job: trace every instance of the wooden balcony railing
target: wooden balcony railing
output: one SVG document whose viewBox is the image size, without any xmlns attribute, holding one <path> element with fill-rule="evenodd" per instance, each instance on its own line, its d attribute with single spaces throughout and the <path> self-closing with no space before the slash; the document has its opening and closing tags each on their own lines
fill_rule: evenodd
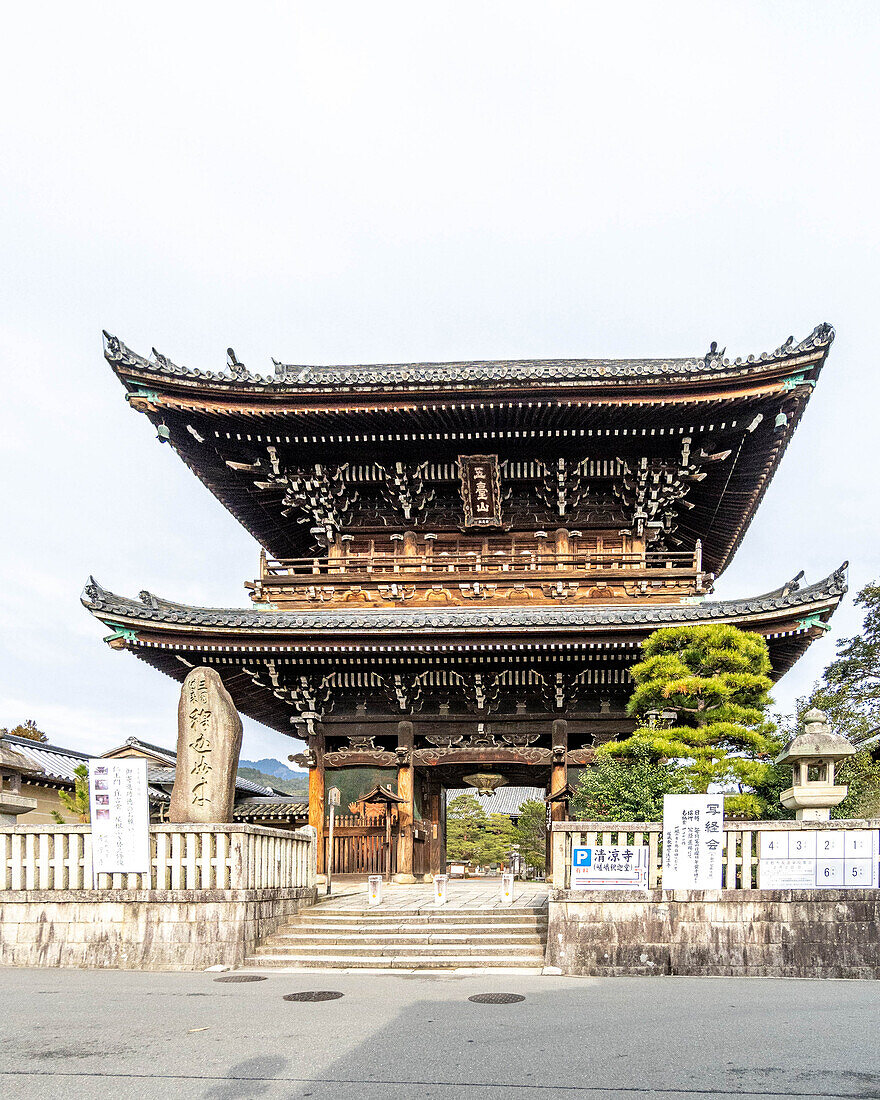
<svg viewBox="0 0 880 1100">
<path fill-rule="evenodd" d="M 295 581 L 307 578 L 313 584 L 316 576 L 346 577 L 351 583 L 366 582 L 387 575 L 409 575 L 416 579 L 425 575 L 489 575 L 532 576 L 536 573 L 597 577 L 602 575 L 623 573 L 662 577 L 674 574 L 691 576 L 701 574 L 701 551 L 699 547 L 694 551 L 672 552 L 665 551 L 638 553 L 592 552 L 556 554 L 551 550 L 491 551 L 487 553 L 475 551 L 407 555 L 384 552 L 281 560 L 264 557 L 261 561 L 261 582 Z"/>
</svg>

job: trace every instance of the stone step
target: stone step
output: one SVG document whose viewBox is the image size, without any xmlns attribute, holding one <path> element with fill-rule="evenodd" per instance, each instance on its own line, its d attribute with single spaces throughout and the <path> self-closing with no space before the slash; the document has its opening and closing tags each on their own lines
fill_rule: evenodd
<svg viewBox="0 0 880 1100">
<path fill-rule="evenodd" d="M 508 923 L 513 924 L 547 922 L 547 910 L 523 910 L 519 911 L 503 910 L 373 910 L 324 911 L 319 908 L 311 908 L 304 911 L 298 919 L 306 921 L 318 921 L 331 923 L 360 922 L 384 923 L 400 921 L 427 923 L 456 921 L 471 923 Z"/>
<path fill-rule="evenodd" d="M 247 969 L 284 969 L 298 967 L 336 969 L 361 968 L 394 969 L 445 969 L 486 967 L 499 968 L 541 968 L 544 964 L 544 956 L 542 952 L 527 956 L 503 955 L 424 955 L 420 956 L 404 955 L 393 956 L 377 955 L 373 956 L 361 955 L 265 955 L 248 957 L 243 965 Z"/>
<path fill-rule="evenodd" d="M 365 934 L 380 934 L 398 931 L 422 931 L 428 929 L 434 929 L 452 932 L 492 934 L 510 934 L 518 932 L 545 932 L 547 927 L 546 922 L 535 921 L 523 922 L 445 921 L 408 921 L 399 919 L 380 922 L 300 920 L 296 919 L 286 923 L 283 928 L 293 930 L 310 929 L 326 931 L 335 931 Z"/>
<path fill-rule="evenodd" d="M 484 933 L 464 933 L 395 931 L 382 934 L 344 933 L 333 931 L 311 931 L 293 929 L 289 931 L 279 931 L 270 936 L 267 942 L 282 945 L 294 943 L 319 943 L 334 944 L 365 943 L 370 944 L 401 943 L 496 944 L 500 943 L 523 944 L 544 944 L 545 938 L 534 932 L 519 931 L 501 936 Z"/>
<path fill-rule="evenodd" d="M 506 943 L 471 945 L 459 943 L 455 944 L 426 943 L 422 944 L 404 943 L 364 944 L 350 943 L 339 945 L 296 943 L 289 945 L 270 942 L 255 949 L 256 956 L 269 954 L 275 956 L 290 954 L 335 956 L 340 955 L 394 956 L 406 954 L 418 957 L 425 955 L 464 955 L 477 954 L 489 956 L 500 954 L 513 956 L 543 954 L 543 947 L 539 944 L 516 944 Z"/>
</svg>

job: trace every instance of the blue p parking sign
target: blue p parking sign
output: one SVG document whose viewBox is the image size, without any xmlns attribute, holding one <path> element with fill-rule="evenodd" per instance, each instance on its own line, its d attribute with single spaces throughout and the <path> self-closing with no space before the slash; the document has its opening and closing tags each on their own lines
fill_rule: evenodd
<svg viewBox="0 0 880 1100">
<path fill-rule="evenodd" d="M 649 850 L 647 845 L 628 845 L 604 846 L 576 846 L 572 848 L 572 866 L 570 880 L 570 889 L 648 889 L 648 877 Z"/>
</svg>

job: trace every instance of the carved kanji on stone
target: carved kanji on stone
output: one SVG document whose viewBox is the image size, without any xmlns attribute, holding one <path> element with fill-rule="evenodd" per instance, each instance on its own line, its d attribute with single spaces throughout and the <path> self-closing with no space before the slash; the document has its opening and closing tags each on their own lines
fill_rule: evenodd
<svg viewBox="0 0 880 1100">
<path fill-rule="evenodd" d="M 232 700 L 217 672 L 209 667 L 197 667 L 188 674 L 182 688 L 178 712 L 178 739 L 176 772 L 169 813 L 169 822 L 223 823 L 232 821 L 235 792 L 235 780 L 242 740 L 242 723 Z"/>
</svg>

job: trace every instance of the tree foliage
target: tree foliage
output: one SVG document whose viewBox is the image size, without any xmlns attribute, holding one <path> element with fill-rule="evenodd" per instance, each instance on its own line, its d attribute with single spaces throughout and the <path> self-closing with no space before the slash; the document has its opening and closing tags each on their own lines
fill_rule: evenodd
<svg viewBox="0 0 880 1100">
<path fill-rule="evenodd" d="M 547 809 L 544 802 L 536 799 L 530 799 L 521 804 L 519 818 L 514 830 L 514 841 L 518 848 L 520 856 L 524 863 L 541 873 L 545 870 L 546 854 L 546 825 Z"/>
<path fill-rule="evenodd" d="M 594 765 L 582 771 L 571 806 L 572 819 L 587 821 L 657 821 L 662 819 L 664 794 L 692 793 L 693 787 L 689 777 L 679 765 L 661 761 L 634 745 L 633 751 L 624 758 L 599 753 Z"/>
<path fill-rule="evenodd" d="M 90 811 L 88 769 L 88 765 L 80 764 L 74 770 L 75 779 L 73 793 L 62 790 L 59 791 L 59 798 L 67 810 L 77 818 L 80 823 L 88 823 L 90 819 Z M 53 817 L 56 823 L 63 824 L 64 820 L 59 811 L 53 811 Z"/>
<path fill-rule="evenodd" d="M 44 743 L 48 742 L 49 738 L 43 731 L 39 729 L 36 723 L 33 719 L 26 719 L 25 722 L 18 725 L 10 729 L 4 728 L 0 729 L 0 736 L 14 736 L 31 740 L 37 742 Z"/>
<path fill-rule="evenodd" d="M 477 866 L 497 865 L 507 862 L 514 842 L 514 829 L 509 817 L 502 814 L 486 814 L 476 798 L 469 794 L 461 794 L 451 801 L 447 809 L 447 856 L 449 860 L 467 862 Z"/>
<path fill-rule="evenodd" d="M 772 810 L 763 791 L 773 778 L 773 758 L 781 746 L 772 723 L 765 718 L 769 697 L 771 667 L 766 642 L 760 635 L 744 632 L 726 623 L 658 629 L 645 640 L 642 661 L 630 670 L 636 686 L 627 709 L 641 723 L 630 737 L 601 746 L 597 755 L 673 765 L 676 775 L 683 777 L 693 792 L 705 792 L 712 784 L 736 792 L 725 796 L 725 810 L 731 816 L 757 818 Z M 662 711 L 672 716 L 672 726 L 663 729 L 653 716 Z"/>
<path fill-rule="evenodd" d="M 788 739 L 802 730 L 804 713 L 815 707 L 826 712 L 834 729 L 856 743 L 880 729 L 880 582 L 872 582 L 860 590 L 853 603 L 865 609 L 862 632 L 837 643 L 837 655 L 829 664 L 810 695 L 797 700 L 794 715 L 778 716 L 778 723 Z M 880 817 L 880 764 L 868 750 L 862 750 L 835 765 L 836 781 L 849 787 L 847 798 L 830 812 L 833 819 Z M 780 770 L 787 774 L 787 787 L 791 783 L 790 769 L 783 766 Z"/>
<path fill-rule="evenodd" d="M 822 680 L 814 690 L 808 702 L 808 707 L 816 707 L 826 712 L 834 728 L 855 742 L 880 728 L 880 582 L 872 582 L 860 590 L 854 601 L 855 605 L 865 609 L 862 633 L 840 640 L 837 645 L 837 656 L 825 669 Z"/>
</svg>

